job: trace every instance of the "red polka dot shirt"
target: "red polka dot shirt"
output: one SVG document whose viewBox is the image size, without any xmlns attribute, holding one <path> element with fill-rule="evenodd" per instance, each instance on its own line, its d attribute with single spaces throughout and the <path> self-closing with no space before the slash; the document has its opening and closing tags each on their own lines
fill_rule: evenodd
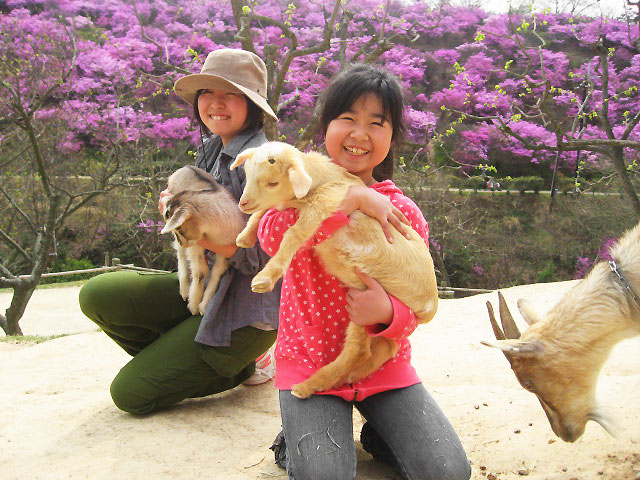
<svg viewBox="0 0 640 480">
<path fill-rule="evenodd" d="M 326 272 L 312 247 L 328 237 L 336 230 L 349 222 L 349 218 L 341 213 L 336 213 L 324 222 L 311 240 L 296 253 L 283 279 L 276 350 L 276 371 L 275 386 L 281 390 L 290 390 L 292 386 L 304 380 L 324 365 L 334 360 L 341 351 L 349 321 L 346 309 L 346 291 L 337 279 Z M 336 395 L 349 401 L 358 401 L 379 392 L 412 385 L 421 382 L 410 362 L 411 346 L 408 337 L 418 325 L 417 319 L 412 310 L 390 295 L 394 313 L 391 323 L 387 326 L 375 325 L 367 327 L 367 332 L 373 336 L 383 336 L 396 340 L 399 345 L 398 354 L 369 376 L 354 384 L 349 384 L 319 393 Z M 271 256 L 277 252 L 284 233 L 297 221 L 297 209 L 280 210 L 270 209 L 260 221 L 258 237 L 263 250 Z M 389 197 L 392 202 L 405 216 L 428 245 L 428 225 L 419 208 L 396 187 L 390 179 L 369 187 Z"/>
</svg>

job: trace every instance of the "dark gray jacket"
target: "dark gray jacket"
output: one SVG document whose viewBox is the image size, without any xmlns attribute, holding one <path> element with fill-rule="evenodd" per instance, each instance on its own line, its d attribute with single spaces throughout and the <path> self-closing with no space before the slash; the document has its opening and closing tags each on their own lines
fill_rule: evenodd
<svg viewBox="0 0 640 480">
<path fill-rule="evenodd" d="M 230 267 L 221 279 L 217 292 L 207 306 L 195 338 L 197 342 L 212 346 L 229 346 L 232 331 L 256 323 L 267 323 L 277 330 L 281 281 L 272 292 L 263 294 L 252 293 L 250 286 L 253 276 L 261 270 L 270 257 L 257 245 L 250 249 L 239 248 L 230 260 Z M 268 140 L 261 130 L 241 133 L 224 147 L 219 136 L 214 135 L 206 140 L 196 156 L 196 166 L 212 174 L 218 182 L 230 191 L 238 201 L 240 197 L 246 181 L 244 166 L 231 171 L 229 167 L 239 153 L 246 149 L 259 146 Z"/>
</svg>

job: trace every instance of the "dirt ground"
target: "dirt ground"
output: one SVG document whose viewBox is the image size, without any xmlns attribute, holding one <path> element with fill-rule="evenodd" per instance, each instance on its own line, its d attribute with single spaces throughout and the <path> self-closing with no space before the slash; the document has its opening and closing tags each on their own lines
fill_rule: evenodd
<svg viewBox="0 0 640 480">
<path fill-rule="evenodd" d="M 21 323 L 25 334 L 46 335 L 65 333 L 74 334 L 35 345 L 0 343 L 0 477 L 4 479 L 184 479 L 207 478 L 219 480 L 286 479 L 284 471 L 275 466 L 269 446 L 280 428 L 277 395 L 271 382 L 257 387 L 242 386 L 220 395 L 185 401 L 168 410 L 138 418 L 119 411 L 110 400 L 109 385 L 116 372 L 129 360 L 127 355 L 83 317 L 77 305 L 78 287 L 37 290 Z M 412 334 L 413 362 L 425 384 L 456 428 L 473 466 L 473 479 L 626 480 L 640 478 L 640 336 L 619 344 L 604 367 L 599 382 L 598 397 L 620 424 L 617 437 L 609 436 L 600 426 L 590 422 L 584 435 L 575 444 L 564 443 L 553 434 L 535 397 L 519 387 L 502 354 L 479 343 L 492 336 L 485 305 L 487 299 L 497 305 L 497 295 L 493 293 L 442 301 L 435 319 Z M 516 300 L 522 296 L 536 303 L 540 312 L 548 311 L 572 282 L 519 286 L 502 291 L 514 313 Z M 357 480 L 398 478 L 390 469 L 372 459 L 358 444 L 359 463 Z M 0 293 L 0 310 L 7 309 L 10 293 Z M 354 425 L 358 437 L 362 422 L 355 414 Z"/>
</svg>

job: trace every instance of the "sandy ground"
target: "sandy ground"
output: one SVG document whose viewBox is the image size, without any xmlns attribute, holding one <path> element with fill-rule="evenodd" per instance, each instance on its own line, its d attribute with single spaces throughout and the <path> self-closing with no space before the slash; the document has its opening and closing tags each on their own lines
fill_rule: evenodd
<svg viewBox="0 0 640 480">
<path fill-rule="evenodd" d="M 274 465 L 270 445 L 280 426 L 276 392 L 271 383 L 256 387 L 241 386 L 224 394 L 183 402 L 172 409 L 140 418 L 120 412 L 111 402 L 109 390 L 110 381 L 129 357 L 82 316 L 77 306 L 78 288 L 38 289 L 21 323 L 25 334 L 46 335 L 65 332 L 75 334 L 31 346 L 0 343 L 0 477 L 4 479 L 187 479 L 204 478 L 230 480 L 286 478 L 285 472 Z M 601 427 L 590 422 L 583 437 L 572 445 L 555 438 L 535 397 L 519 388 L 501 352 L 480 345 L 480 340 L 492 337 L 484 303 L 488 300 L 498 304 L 495 292 L 462 299 L 440 301 L 440 309 L 432 322 L 419 328 L 413 335 L 414 362 L 424 382 L 457 429 L 473 466 L 473 479 L 603 479 L 620 480 L 635 479 L 640 471 L 640 337 L 619 344 L 603 369 L 597 395 L 620 423 L 618 437 L 610 437 Z M 503 291 L 514 312 L 516 300 L 521 297 L 537 302 L 540 312 L 550 309 L 572 282 L 520 286 Z M 372 460 L 359 446 L 358 479 L 398 479 L 388 467 Z M 4 310 L 10 299 L 9 293 L 0 293 L 0 309 Z M 353 426 L 358 433 L 362 422 L 356 414 Z"/>
</svg>

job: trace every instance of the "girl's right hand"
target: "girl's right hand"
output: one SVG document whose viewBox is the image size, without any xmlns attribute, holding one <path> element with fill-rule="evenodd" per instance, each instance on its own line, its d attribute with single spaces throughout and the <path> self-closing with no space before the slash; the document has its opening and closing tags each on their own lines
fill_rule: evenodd
<svg viewBox="0 0 640 480">
<path fill-rule="evenodd" d="M 168 188 L 160 192 L 159 196 L 158 207 L 158 211 L 162 214 L 164 210 L 164 202 L 161 200 L 165 197 L 170 195 Z"/>
<path fill-rule="evenodd" d="M 391 232 L 392 227 L 396 228 L 405 238 L 410 238 L 405 226 L 410 226 L 409 222 L 401 211 L 395 207 L 388 197 L 368 187 L 355 185 L 350 187 L 340 206 L 341 210 L 345 215 L 349 215 L 357 209 L 368 215 L 378 220 L 389 243 L 393 243 Z"/>
</svg>

